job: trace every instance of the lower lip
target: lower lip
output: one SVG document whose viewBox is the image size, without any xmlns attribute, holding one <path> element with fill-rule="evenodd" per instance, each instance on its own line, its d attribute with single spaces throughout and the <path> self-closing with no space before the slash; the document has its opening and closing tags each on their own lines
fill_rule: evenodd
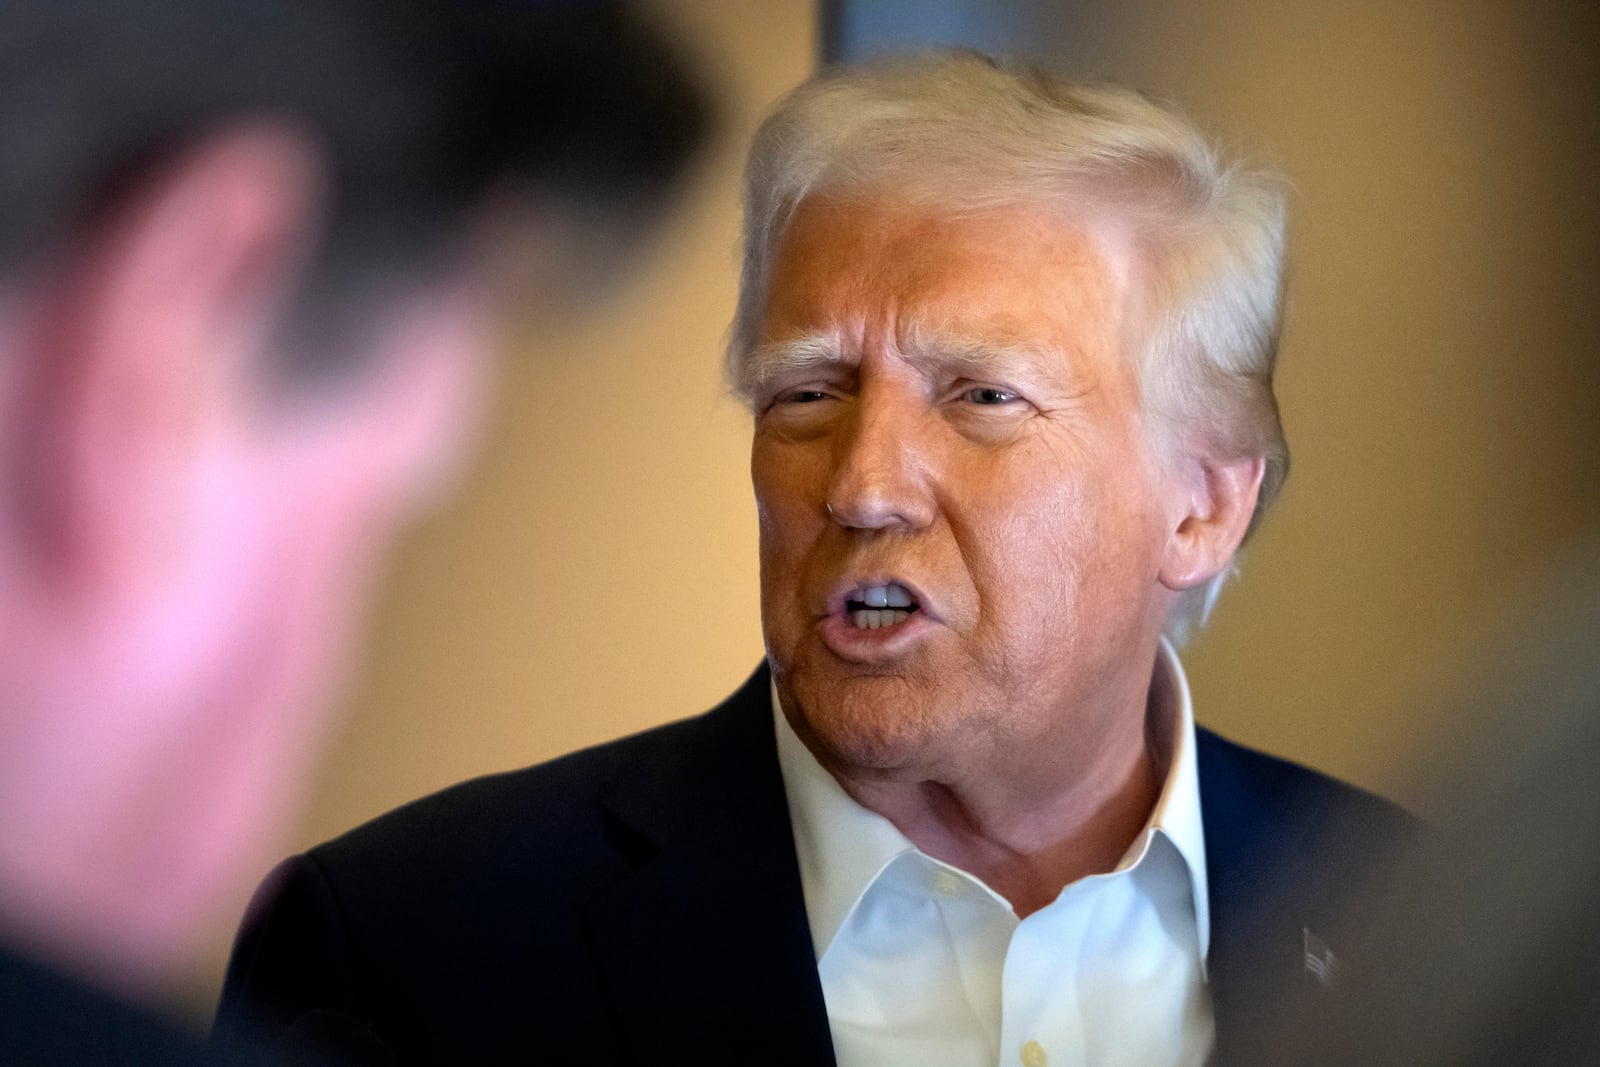
<svg viewBox="0 0 1600 1067">
<path fill-rule="evenodd" d="M 819 621 L 818 628 L 823 642 L 830 650 L 843 659 L 862 662 L 881 661 L 892 658 L 905 652 L 931 629 L 932 623 L 922 611 L 914 611 L 905 621 L 895 625 L 872 628 L 857 628 L 845 614 L 833 613 Z"/>
</svg>

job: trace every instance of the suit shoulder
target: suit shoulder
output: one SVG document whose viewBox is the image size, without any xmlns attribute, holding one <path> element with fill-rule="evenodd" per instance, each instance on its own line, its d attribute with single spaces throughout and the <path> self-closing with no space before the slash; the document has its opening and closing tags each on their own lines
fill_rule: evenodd
<svg viewBox="0 0 1600 1067">
<path fill-rule="evenodd" d="M 607 798 L 629 791 L 641 792 L 669 806 L 690 804 L 703 792 L 735 780 L 762 732 L 772 733 L 762 710 L 767 699 L 764 671 L 759 671 L 739 691 L 708 712 L 574 752 L 534 766 L 471 779 L 403 805 L 311 850 L 310 856 L 331 876 L 350 871 L 415 873 L 426 868 L 468 870 L 488 865 L 499 867 L 506 857 L 546 854 L 559 849 L 572 856 L 615 833 L 614 821 L 607 815 Z"/>
<path fill-rule="evenodd" d="M 353 859 L 409 851 L 414 843 L 426 842 L 429 853 L 450 853 L 450 862 L 459 861 L 461 852 L 489 843 L 501 848 L 508 842 L 577 830 L 596 817 L 600 799 L 612 785 L 643 765 L 661 770 L 663 764 L 679 761 L 705 739 L 707 713 L 567 754 L 534 766 L 472 778 L 409 802 L 367 822 L 311 850 L 318 862 L 340 866 Z"/>
<path fill-rule="evenodd" d="M 1201 728 L 1196 730 L 1202 787 L 1202 802 L 1208 821 L 1263 820 L 1276 824 L 1275 833 L 1308 842 L 1335 839 L 1351 842 L 1365 841 L 1374 847 L 1391 848 L 1408 846 L 1420 832 L 1420 822 L 1402 807 L 1374 793 L 1292 761 L 1258 751 Z"/>
</svg>

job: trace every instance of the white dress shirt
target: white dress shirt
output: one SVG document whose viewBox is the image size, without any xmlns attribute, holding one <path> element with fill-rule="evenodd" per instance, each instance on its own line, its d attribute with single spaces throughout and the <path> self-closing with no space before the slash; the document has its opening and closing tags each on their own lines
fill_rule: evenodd
<svg viewBox="0 0 1600 1067">
<path fill-rule="evenodd" d="M 1168 770 L 1157 804 L 1115 870 L 1073 882 L 1049 905 L 1019 921 L 1008 902 L 975 876 L 922 853 L 888 820 L 855 803 L 789 728 L 774 690 L 779 756 L 796 841 L 804 896 L 839 1067 L 971 1067 L 1000 1064 L 1042 1067 L 1203 1064 L 1213 1044 L 1214 1030 L 1204 966 L 1209 940 L 1209 913 L 1192 710 L 1185 676 L 1173 650 L 1164 642 L 1156 665 L 1168 684 L 1152 687 L 1174 699 L 1151 702 L 1147 732 Z"/>
</svg>

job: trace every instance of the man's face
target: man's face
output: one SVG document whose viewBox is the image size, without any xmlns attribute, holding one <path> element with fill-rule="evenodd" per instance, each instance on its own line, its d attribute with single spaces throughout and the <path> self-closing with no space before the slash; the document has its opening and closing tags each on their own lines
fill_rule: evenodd
<svg viewBox="0 0 1600 1067">
<path fill-rule="evenodd" d="M 1036 209 L 1014 208 L 956 217 L 869 201 L 812 200 L 799 209 L 778 251 L 753 378 L 756 415 L 752 472 L 759 513 L 763 625 L 785 713 L 826 765 L 856 775 L 950 782 L 1054 754 L 1070 762 L 1103 745 L 1111 732 L 1139 730 L 1154 654 L 1171 595 L 1157 576 L 1180 504 L 1146 445 L 1135 362 L 1127 356 L 1130 252 L 1109 228 L 1089 230 Z"/>
</svg>

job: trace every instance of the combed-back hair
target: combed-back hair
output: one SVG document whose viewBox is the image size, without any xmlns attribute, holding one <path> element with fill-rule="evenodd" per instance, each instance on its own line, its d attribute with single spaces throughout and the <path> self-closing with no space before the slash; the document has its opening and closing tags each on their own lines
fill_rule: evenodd
<svg viewBox="0 0 1600 1067">
<path fill-rule="evenodd" d="M 709 124 L 706 101 L 674 51 L 621 3 L 556 4 L 506 0 L 5 0 L 0 14 L 0 278 L 12 280 L 43 264 L 93 226 L 99 214 L 159 165 L 202 137 L 241 120 L 283 121 L 307 136 L 322 155 L 329 187 L 323 227 L 293 319 L 326 324 L 378 292 L 445 266 L 476 207 L 493 194 L 521 195 L 598 236 L 623 239 L 661 199 Z"/>
<path fill-rule="evenodd" d="M 1137 250 L 1133 297 L 1141 334 L 1134 340 L 1145 412 L 1163 443 L 1222 459 L 1262 456 L 1266 465 L 1251 532 L 1285 480 L 1289 458 L 1273 389 L 1283 285 L 1285 199 L 1277 178 L 1230 163 L 1182 114 L 1135 91 L 1117 85 L 1076 83 L 1036 69 L 1008 66 L 972 52 L 955 51 L 894 58 L 825 72 L 783 97 L 755 135 L 747 166 L 741 288 L 724 364 L 733 391 L 749 399 L 749 358 L 758 346 L 771 270 L 788 222 L 800 204 L 811 195 L 878 197 L 893 203 L 964 214 L 1029 205 L 1079 223 L 1110 221 L 1128 228 Z M 1168 630 L 1178 639 L 1208 612 L 1221 578 L 1190 596 Z"/>
</svg>

